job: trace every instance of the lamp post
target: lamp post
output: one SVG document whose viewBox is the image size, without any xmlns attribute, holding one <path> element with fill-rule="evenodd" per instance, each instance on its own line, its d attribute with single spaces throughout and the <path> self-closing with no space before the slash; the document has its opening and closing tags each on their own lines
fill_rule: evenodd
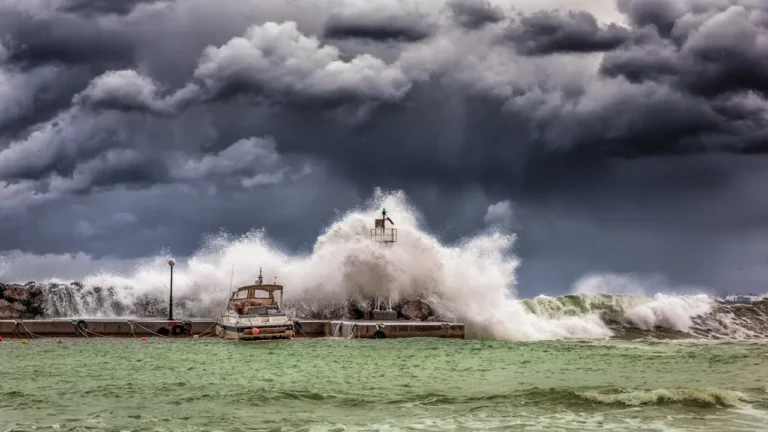
<svg viewBox="0 0 768 432">
<path fill-rule="evenodd" d="M 169 310 L 169 321 L 173 321 L 173 269 L 176 263 L 174 259 L 169 259 L 168 264 L 170 267 L 170 289 Z"/>
</svg>

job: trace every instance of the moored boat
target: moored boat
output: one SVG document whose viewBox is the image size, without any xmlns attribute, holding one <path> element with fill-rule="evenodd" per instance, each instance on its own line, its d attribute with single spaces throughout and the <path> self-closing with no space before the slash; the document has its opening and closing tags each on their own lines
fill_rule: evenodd
<svg viewBox="0 0 768 432">
<path fill-rule="evenodd" d="M 295 333 L 294 323 L 281 309 L 283 286 L 276 284 L 263 284 L 261 269 L 256 284 L 243 286 L 236 289 L 230 298 L 227 307 L 221 315 L 216 328 L 217 335 L 228 340 L 290 339 L 294 337 Z M 280 297 L 278 302 L 276 294 Z"/>
</svg>

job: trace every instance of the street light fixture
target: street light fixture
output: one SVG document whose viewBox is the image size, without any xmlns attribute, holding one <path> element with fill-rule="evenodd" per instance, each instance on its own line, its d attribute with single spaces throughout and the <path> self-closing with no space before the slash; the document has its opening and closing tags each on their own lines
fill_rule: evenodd
<svg viewBox="0 0 768 432">
<path fill-rule="evenodd" d="M 169 321 L 173 321 L 173 269 L 176 263 L 174 259 L 169 259 L 168 264 L 170 267 L 170 289 L 169 310 Z"/>
</svg>

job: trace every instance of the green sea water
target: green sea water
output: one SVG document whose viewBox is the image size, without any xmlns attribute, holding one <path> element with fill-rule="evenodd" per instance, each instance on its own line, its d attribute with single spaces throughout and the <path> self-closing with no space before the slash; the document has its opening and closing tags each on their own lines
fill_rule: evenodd
<svg viewBox="0 0 768 432">
<path fill-rule="evenodd" d="M 0 343 L 0 431 L 56 430 L 61 431 L 411 431 L 604 430 L 751 431 L 768 430 L 768 344 L 755 342 L 631 341 L 509 343 L 497 341 L 420 339 L 386 340 L 351 340 L 323 339 L 245 343 L 214 340 L 93 339 L 30 340 L 28 346 L 15 339 Z"/>
</svg>

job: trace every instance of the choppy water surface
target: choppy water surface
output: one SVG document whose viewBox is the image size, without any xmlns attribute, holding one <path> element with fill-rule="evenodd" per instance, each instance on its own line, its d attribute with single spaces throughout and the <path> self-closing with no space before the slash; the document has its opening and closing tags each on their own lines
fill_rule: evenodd
<svg viewBox="0 0 768 432">
<path fill-rule="evenodd" d="M 26 346 L 17 340 L 0 342 L 0 431 L 50 430 L 179 431 L 263 431 L 568 430 L 768 430 L 768 344 L 754 342 L 619 341 L 589 342 L 562 341 L 527 343 L 420 339 L 371 341 L 319 339 L 256 343 L 240 343 L 212 340 L 65 339 L 61 346 L 50 339 L 30 341 Z"/>
</svg>

